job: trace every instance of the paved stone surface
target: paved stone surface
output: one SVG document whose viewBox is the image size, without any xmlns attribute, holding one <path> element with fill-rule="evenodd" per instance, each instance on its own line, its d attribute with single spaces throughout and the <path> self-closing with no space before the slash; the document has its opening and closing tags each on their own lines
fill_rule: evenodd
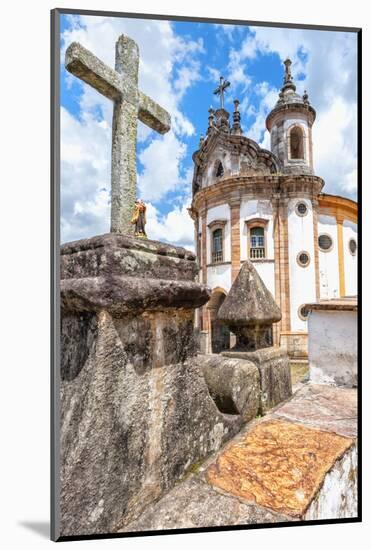
<svg viewBox="0 0 371 550">
<path fill-rule="evenodd" d="M 271 510 L 298 518 L 302 517 L 309 504 L 321 485 L 326 474 L 334 464 L 354 444 L 352 439 L 305 427 L 301 425 L 282 421 L 265 421 L 254 426 L 242 439 L 227 446 L 227 448 L 207 470 L 207 480 L 212 484 L 238 497 L 265 507 Z"/>
<path fill-rule="evenodd" d="M 353 389 L 342 388 L 326 385 L 316 385 L 306 384 L 295 394 L 291 400 L 280 407 L 275 411 L 274 416 L 289 420 L 293 422 L 297 422 L 323 430 L 333 432 L 345 436 L 354 438 L 357 437 L 357 390 Z"/>
<path fill-rule="evenodd" d="M 354 438 L 356 421 L 355 409 L 357 391 L 325 386 L 312 386 L 307 384 L 288 401 L 261 418 L 251 421 L 224 448 L 196 466 L 191 477 L 182 481 L 160 500 L 147 508 L 142 516 L 125 527 L 125 531 L 148 530 L 262 523 L 298 520 L 344 518 L 357 517 L 357 450 Z M 315 414 L 309 414 L 314 401 L 319 406 Z M 288 415 L 287 420 L 280 416 L 281 412 Z M 316 428 L 309 427 L 312 421 Z"/>
<path fill-rule="evenodd" d="M 234 525 L 248 525 L 260 523 L 272 523 L 289 521 L 292 519 L 287 516 L 270 511 L 262 507 L 242 502 L 232 496 L 222 493 L 208 485 L 200 478 L 192 477 L 174 488 L 159 502 L 147 508 L 143 515 L 137 520 L 126 526 L 121 532 L 171 529 L 208 527 Z"/>
</svg>

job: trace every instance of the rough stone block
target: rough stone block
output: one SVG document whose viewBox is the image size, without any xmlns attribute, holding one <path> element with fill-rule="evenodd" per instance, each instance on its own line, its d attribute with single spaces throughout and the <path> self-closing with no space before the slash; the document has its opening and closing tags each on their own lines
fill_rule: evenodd
<svg viewBox="0 0 371 550">
<path fill-rule="evenodd" d="M 226 352 L 222 352 L 222 356 L 243 359 L 251 362 L 258 368 L 260 375 L 261 401 L 261 413 L 265 414 L 268 410 L 289 398 L 292 394 L 291 374 L 288 356 L 285 351 L 278 347 L 270 347 L 261 349 L 251 352 L 236 352 L 232 351 Z"/>
<path fill-rule="evenodd" d="M 252 363 L 246 360 L 227 358 L 220 355 L 199 355 L 193 360 L 200 367 L 203 373 L 206 384 L 213 399 L 220 411 L 226 414 L 240 415 L 242 420 L 246 422 L 256 417 L 260 407 L 260 375 L 256 366 Z"/>
<path fill-rule="evenodd" d="M 157 503 L 150 506 L 138 520 L 126 526 L 123 531 L 127 532 L 195 528 L 235 525 L 252 525 L 262 523 L 273 523 L 291 521 L 289 517 L 282 514 L 278 514 L 256 505 L 242 502 L 231 495 L 224 494 L 209 485 L 199 478 L 192 477 L 174 488 Z"/>
<path fill-rule="evenodd" d="M 194 255 L 182 249 L 151 241 L 143 241 L 120 235 L 107 235 L 64 245 L 61 251 L 61 427 L 61 471 L 60 514 L 62 535 L 83 535 L 112 532 L 138 516 L 144 508 L 172 487 L 191 465 L 216 450 L 240 428 L 240 417 L 220 413 L 210 395 L 200 369 L 192 360 L 196 349 L 193 328 L 194 308 L 208 301 L 210 293 L 208 287 L 194 283 L 197 268 Z"/>
</svg>

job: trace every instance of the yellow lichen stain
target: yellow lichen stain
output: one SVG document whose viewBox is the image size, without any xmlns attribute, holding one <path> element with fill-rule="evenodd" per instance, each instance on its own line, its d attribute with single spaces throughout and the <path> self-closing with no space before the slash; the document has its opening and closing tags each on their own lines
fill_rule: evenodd
<svg viewBox="0 0 371 550">
<path fill-rule="evenodd" d="M 238 442 L 229 446 L 207 470 L 206 476 L 209 483 L 238 497 L 284 514 L 299 518 L 303 516 L 308 506 L 320 487 L 326 474 L 336 462 L 353 443 L 352 439 L 334 434 L 283 421 L 268 421 L 257 424 Z"/>
</svg>

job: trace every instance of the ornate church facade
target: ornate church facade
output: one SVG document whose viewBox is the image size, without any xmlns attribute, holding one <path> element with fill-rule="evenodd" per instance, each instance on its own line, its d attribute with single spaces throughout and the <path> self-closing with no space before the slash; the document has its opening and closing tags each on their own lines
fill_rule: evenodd
<svg viewBox="0 0 371 550">
<path fill-rule="evenodd" d="M 221 95 L 221 107 L 215 111 L 210 108 L 206 138 L 201 137 L 199 148 L 194 154 L 193 199 L 189 211 L 194 221 L 196 250 L 200 268 L 199 280 L 212 288 L 211 300 L 198 312 L 196 322 L 201 334 L 201 349 L 207 353 L 214 353 L 230 347 L 233 337 L 217 319 L 217 313 L 244 261 L 251 260 L 282 312 L 281 322 L 275 325 L 272 336 L 273 342 L 286 347 L 291 357 L 305 357 L 307 352 L 307 323 L 304 303 L 357 294 L 357 203 L 347 198 L 323 193 L 325 181 L 314 173 L 312 130 L 316 115 L 306 93 L 302 96 L 297 93 L 291 72 L 291 62 L 288 58 L 285 62 L 284 82 L 277 103 L 265 120 L 271 139 L 271 150 L 266 150 L 242 133 L 238 100 L 234 101 L 234 111 L 230 122 L 230 114 L 224 109 L 223 94 L 228 83 L 222 81 L 216 92 Z"/>
</svg>

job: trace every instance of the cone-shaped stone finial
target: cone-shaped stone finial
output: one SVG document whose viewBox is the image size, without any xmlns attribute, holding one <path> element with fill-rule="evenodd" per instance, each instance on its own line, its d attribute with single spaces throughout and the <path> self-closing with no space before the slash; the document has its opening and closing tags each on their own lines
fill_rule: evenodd
<svg viewBox="0 0 371 550">
<path fill-rule="evenodd" d="M 218 319 L 225 322 L 229 327 L 231 331 L 235 333 L 237 338 L 236 345 L 236 349 L 246 350 L 250 351 L 272 345 L 271 338 L 271 330 L 272 324 L 281 320 L 281 312 L 272 295 L 266 287 L 252 263 L 248 260 L 243 263 L 238 275 L 233 284 L 218 313 Z"/>
</svg>

